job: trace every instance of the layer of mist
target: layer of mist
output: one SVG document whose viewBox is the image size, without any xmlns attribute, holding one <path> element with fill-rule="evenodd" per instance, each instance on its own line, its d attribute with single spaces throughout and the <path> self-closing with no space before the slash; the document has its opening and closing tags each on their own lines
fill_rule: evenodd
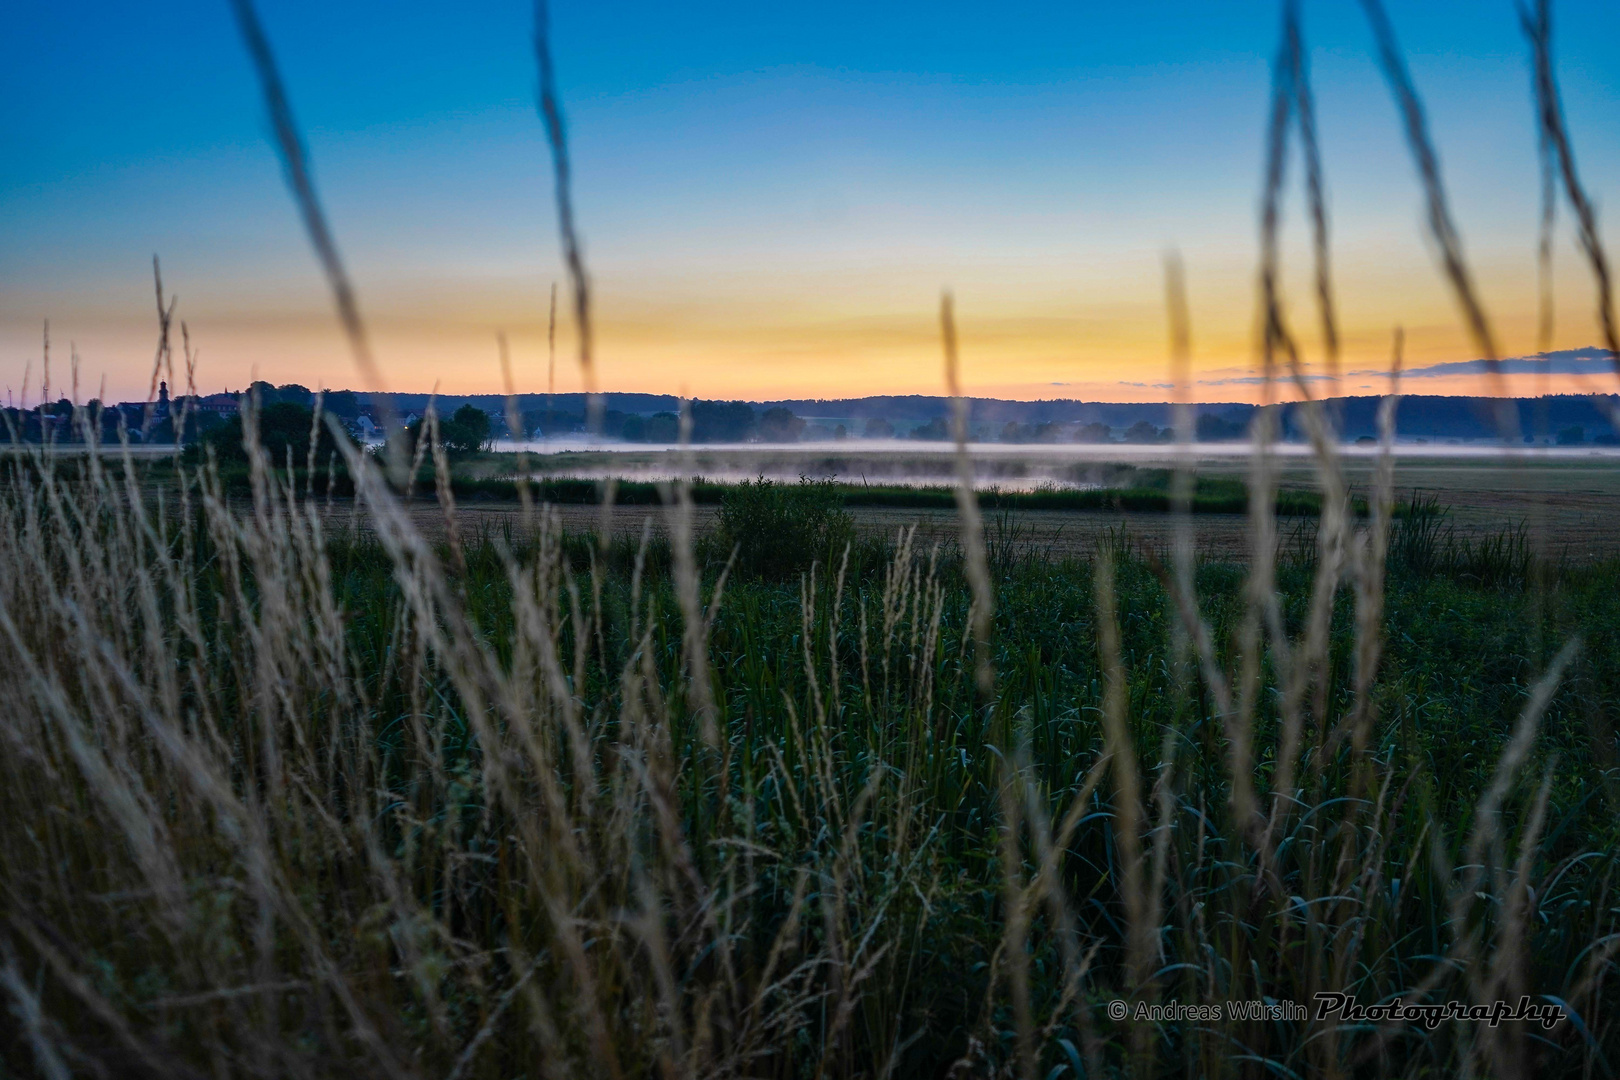
<svg viewBox="0 0 1620 1080">
<path fill-rule="evenodd" d="M 655 445 L 592 441 L 582 435 L 549 440 L 495 442 L 494 452 L 532 454 L 528 466 L 536 477 L 657 481 L 692 475 L 723 483 L 762 478 L 790 482 L 802 477 L 876 486 L 941 486 L 955 483 L 955 453 L 950 445 L 855 439 L 835 443 Z M 1066 444 L 1046 445 L 975 443 L 968 445 L 975 487 L 1012 492 L 1047 489 L 1084 490 L 1121 485 L 1135 469 L 1175 466 L 1184 451 L 1174 444 Z M 1502 444 L 1439 444 L 1411 441 L 1395 445 L 1395 455 L 1404 460 L 1504 460 Z M 1531 460 L 1617 459 L 1619 447 L 1544 447 L 1506 448 L 1506 455 Z M 1186 450 L 1196 460 L 1229 467 L 1251 454 L 1249 443 L 1196 444 Z M 1309 460 L 1311 449 L 1302 444 L 1272 445 L 1271 452 L 1282 459 Z M 1345 457 L 1374 459 L 1378 448 L 1350 443 L 1339 448 Z"/>
</svg>

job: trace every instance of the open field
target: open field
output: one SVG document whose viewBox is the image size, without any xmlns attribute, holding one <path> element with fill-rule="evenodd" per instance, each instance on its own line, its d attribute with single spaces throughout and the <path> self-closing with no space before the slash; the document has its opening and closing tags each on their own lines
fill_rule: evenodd
<svg viewBox="0 0 1620 1080">
<path fill-rule="evenodd" d="M 1520 527 L 1552 558 L 1584 562 L 1620 556 L 1620 456 L 1606 452 L 1534 453 L 1508 460 L 1482 453 L 1420 454 L 1410 450 L 1397 459 L 1394 484 L 1403 498 L 1419 492 L 1448 510 L 1447 521 L 1461 537 L 1477 539 Z M 1176 525 L 1162 512 L 1022 509 L 998 510 L 992 503 L 985 511 L 990 528 L 1052 557 L 1088 555 L 1117 529 L 1149 547 L 1167 547 Z M 741 478 L 762 474 L 790 478 L 803 474 L 847 479 L 849 459 L 831 459 L 818 450 L 748 459 L 740 450 L 695 460 L 701 476 Z M 861 533 L 891 537 L 899 528 L 917 526 L 920 541 L 955 543 L 959 528 L 954 508 L 854 505 L 848 509 Z M 537 474 L 610 475 L 663 479 L 672 474 L 671 455 L 643 453 L 598 454 L 584 467 L 573 456 L 529 460 Z M 1201 513 L 1193 517 L 1194 542 L 1205 557 L 1242 561 L 1249 557 L 1248 518 L 1242 513 Z M 521 523 L 516 502 L 463 498 L 457 510 L 464 532 L 499 531 Z M 1123 460 L 1093 451 L 1084 466 L 1095 483 L 1117 482 L 1122 470 L 1171 466 L 1175 459 L 1161 450 Z M 655 506 L 613 506 L 608 524 L 613 534 L 636 535 L 649 519 L 656 535 L 665 533 L 665 514 Z M 902 476 L 937 484 L 942 473 L 935 454 L 919 460 L 915 454 L 893 462 L 880 476 L 886 483 Z M 1310 461 L 1289 455 L 1279 459 L 1278 482 L 1282 488 L 1309 491 L 1319 483 Z M 1372 489 L 1374 458 L 1360 453 L 1342 459 L 1351 493 L 1365 497 Z M 1232 453 L 1199 458 L 1199 475 L 1244 480 L 1248 462 Z M 563 503 L 556 508 L 567 528 L 578 532 L 600 530 L 603 520 L 599 507 Z M 416 505 L 410 512 L 428 535 L 443 536 L 443 515 L 436 505 Z M 694 506 L 694 523 L 701 532 L 713 524 L 715 505 Z M 516 463 L 500 457 L 477 466 L 480 472 L 503 469 Z M 1286 519 L 1283 533 L 1315 526 L 1303 519 Z M 1028 462 L 1007 455 L 1000 467 L 1029 469 Z M 343 503 L 338 501 L 335 524 L 345 521 Z M 1050 460 L 1035 456 L 1035 468 L 1048 468 Z M 746 460 L 758 468 L 753 474 L 740 467 Z"/>
<path fill-rule="evenodd" d="M 1448 507 L 1458 528 L 1483 533 L 1518 523 L 1533 527 L 1543 523 L 1553 549 L 1568 544 L 1573 552 L 1612 553 L 1605 544 L 1614 537 L 1613 521 L 1620 510 L 1620 457 L 1608 452 L 1588 450 L 1561 454 L 1532 452 L 1504 461 L 1485 454 L 1445 456 L 1410 454 L 1398 457 L 1394 474 L 1397 491 L 1421 491 Z M 1373 458 L 1349 455 L 1344 459 L 1346 479 L 1355 491 L 1367 492 L 1372 484 Z M 1293 461 L 1279 469 L 1279 484 L 1309 486 L 1312 474 L 1307 463 Z"/>
<path fill-rule="evenodd" d="M 1535 449 L 1505 457 L 1487 447 L 1398 446 L 1393 477 L 1400 496 L 1434 497 L 1459 536 L 1477 538 L 1520 527 L 1553 558 L 1587 561 L 1620 555 L 1620 452 L 1607 448 Z M 524 461 L 533 476 L 664 480 L 678 474 L 683 460 L 708 481 L 734 482 L 761 476 L 777 479 L 831 478 L 850 485 L 949 486 L 955 461 L 947 450 L 898 444 L 890 440 L 853 442 L 845 449 L 818 444 L 756 448 L 709 446 L 686 451 L 624 447 L 525 455 Z M 1172 469 L 1178 460 L 1174 448 L 1082 445 L 1053 448 L 980 444 L 971 447 L 979 489 L 1018 492 L 1042 488 L 1097 488 L 1127 483 L 1143 471 Z M 1091 553 L 1102 536 L 1122 528 L 1142 544 L 1164 546 L 1174 524 L 1161 512 L 1000 508 L 991 503 L 985 510 L 991 522 L 1054 556 Z M 888 535 L 915 524 L 922 539 L 951 541 L 958 527 L 948 499 L 935 508 L 854 504 L 849 509 L 862 533 Z M 1247 558 L 1247 519 L 1243 513 L 1200 513 L 1193 528 L 1199 549 L 1213 558 Z M 464 498 L 457 509 L 465 530 L 498 530 L 518 523 L 516 500 Z M 1195 447 L 1198 475 L 1243 482 L 1250 467 L 1245 446 Z M 1283 490 L 1318 491 L 1319 479 L 1303 446 L 1278 447 L 1277 482 Z M 1364 499 L 1372 487 L 1376 457 L 1367 447 L 1345 447 L 1341 461 L 1349 492 Z M 510 476 L 518 470 L 518 455 L 502 451 L 456 466 L 457 477 Z M 613 507 L 609 527 L 614 533 L 635 534 L 650 515 L 655 532 L 662 533 L 664 515 L 642 505 Z M 603 515 L 593 506 L 565 503 L 557 508 L 570 530 L 599 530 Z M 442 513 L 416 505 L 410 511 L 430 536 L 443 533 Z M 172 447 L 132 447 L 137 460 L 163 460 L 173 455 Z M 695 525 L 702 531 L 713 521 L 715 504 L 695 506 Z M 68 461 L 83 454 L 82 445 L 58 449 Z M 346 501 L 338 499 L 334 524 L 343 523 Z M 107 447 L 103 456 L 114 457 L 122 450 Z"/>
<path fill-rule="evenodd" d="M 1020 510 L 995 515 L 989 523 L 993 536 L 1004 528 L 1008 538 L 1047 558 L 1087 557 L 1116 530 L 1123 528 L 1133 541 L 1150 546 L 1167 547 L 1175 527 L 1171 518 L 1163 513 Z M 959 543 L 960 526 L 954 510 L 860 506 L 848 509 L 860 534 L 892 540 L 897 531 L 915 527 L 917 541 L 926 547 L 937 543 L 952 548 Z M 1240 561 L 1247 558 L 1247 519 L 1242 515 L 1199 515 L 1194 527 L 1199 550 L 1209 556 Z M 503 503 L 461 503 L 455 513 L 463 534 L 499 535 L 508 530 L 522 530 L 522 514 L 517 504 Z M 668 516 L 662 508 L 647 506 L 614 506 L 608 515 L 613 535 L 626 538 L 638 536 L 645 524 L 658 537 L 668 537 Z M 575 533 L 600 532 L 604 515 L 598 507 L 563 504 L 554 508 L 564 528 Z M 426 535 L 442 541 L 446 535 L 445 518 L 438 505 L 412 507 L 412 519 Z M 712 531 L 717 514 L 716 506 L 693 507 L 693 525 L 700 535 Z M 330 522 L 337 529 L 349 527 L 349 509 L 335 504 Z"/>
</svg>

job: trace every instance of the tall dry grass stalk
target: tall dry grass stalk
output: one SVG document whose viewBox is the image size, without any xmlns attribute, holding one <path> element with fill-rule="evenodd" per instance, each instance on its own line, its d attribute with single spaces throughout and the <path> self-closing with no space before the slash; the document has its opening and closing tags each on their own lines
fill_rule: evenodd
<svg viewBox="0 0 1620 1080">
<path fill-rule="evenodd" d="M 946 388 L 952 402 L 952 429 L 955 446 L 956 498 L 965 563 L 973 598 L 969 627 L 974 644 L 976 679 L 981 695 L 988 698 L 993 691 L 994 676 L 989 653 L 989 631 L 994 612 L 994 598 L 989 579 L 982 517 L 978 505 L 972 463 L 967 446 L 969 439 L 968 404 L 961 391 L 958 342 L 953 297 L 948 291 L 942 295 L 940 313 Z"/>
<path fill-rule="evenodd" d="M 561 246 L 573 293 L 578 359 L 587 400 L 588 428 L 593 434 L 600 433 L 603 406 L 597 391 L 591 311 L 591 288 L 574 211 L 572 167 L 567 137 L 567 128 L 557 87 L 551 43 L 549 0 L 534 0 L 534 46 L 539 76 L 539 111 L 552 155 L 555 202 Z M 553 289 L 553 331 L 554 336 L 555 289 Z"/>
<path fill-rule="evenodd" d="M 379 391 L 387 386 L 373 354 L 355 291 L 325 213 L 314 182 L 309 152 L 299 129 L 274 54 L 252 0 L 231 0 L 233 13 L 258 78 L 287 185 L 292 194 L 332 295 L 340 322 L 351 349 L 362 384 Z M 377 405 L 389 446 L 401 447 L 397 436 L 400 426 L 389 396 L 379 396 Z M 398 483 L 404 463 L 397 448 L 389 457 L 391 474 Z M 162 308 L 161 286 L 158 303 Z"/>
</svg>

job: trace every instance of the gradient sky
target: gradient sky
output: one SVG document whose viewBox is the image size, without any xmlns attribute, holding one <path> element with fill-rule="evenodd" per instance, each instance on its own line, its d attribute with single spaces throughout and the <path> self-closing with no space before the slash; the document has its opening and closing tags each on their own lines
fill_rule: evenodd
<svg viewBox="0 0 1620 1080">
<path fill-rule="evenodd" d="M 968 390 L 1018 398 L 1163 399 L 1167 369 L 1162 260 L 1172 246 L 1186 259 L 1200 398 L 1253 399 L 1255 220 L 1276 6 L 1215 0 L 1154 4 L 552 3 L 558 75 L 571 130 L 580 221 L 597 296 L 601 388 L 754 398 L 941 392 L 937 297 L 955 290 Z M 66 388 L 70 341 L 82 358 L 82 396 L 145 397 L 156 332 L 149 263 L 156 252 L 200 354 L 201 389 L 240 388 L 254 373 L 273 382 L 361 388 L 266 135 L 265 112 L 225 0 L 140 4 L 12 2 L 0 88 L 0 375 L 13 393 L 40 387 L 41 321 L 52 320 L 54 386 Z M 561 276 L 547 151 L 535 113 L 530 9 L 516 0 L 434 5 L 404 0 L 261 0 L 261 9 L 391 390 L 499 391 L 496 332 L 510 334 L 520 390 L 544 390 L 547 289 Z M 1473 358 L 1420 226 L 1419 193 L 1357 4 L 1306 2 L 1305 21 L 1329 186 L 1347 371 L 1385 368 L 1393 326 L 1405 326 L 1411 366 Z M 1537 173 L 1526 51 L 1509 1 L 1391 3 L 1392 16 L 1427 106 L 1463 238 L 1507 354 L 1535 352 Z M 1556 58 L 1582 173 L 1600 208 L 1620 203 L 1620 68 L 1612 62 L 1620 8 L 1589 0 L 1556 7 Z M 1557 349 L 1594 344 L 1593 290 L 1577 259 L 1564 212 L 1557 257 Z M 1297 194 L 1290 192 L 1289 251 L 1295 317 L 1314 356 Z M 1481 377 L 1468 373 L 1424 379 L 1424 392 L 1477 392 Z M 558 389 L 579 387 L 566 324 L 559 341 Z M 1369 374 L 1345 381 L 1348 393 L 1383 389 Z"/>
</svg>

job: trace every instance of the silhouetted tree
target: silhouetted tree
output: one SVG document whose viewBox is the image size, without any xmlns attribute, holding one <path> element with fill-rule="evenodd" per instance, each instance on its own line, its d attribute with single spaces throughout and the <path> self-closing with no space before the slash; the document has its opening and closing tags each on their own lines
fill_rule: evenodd
<svg viewBox="0 0 1620 1080">
<path fill-rule="evenodd" d="M 273 467 L 286 467 L 289 449 L 295 469 L 307 466 L 313 415 L 312 410 L 292 402 L 277 401 L 259 408 L 258 419 L 259 443 Z M 200 440 L 202 445 L 212 447 L 219 461 L 247 461 L 243 417 L 239 414 L 203 433 Z M 319 429 L 316 453 L 317 462 L 323 467 L 337 448 L 330 429 L 324 422 Z"/>
<path fill-rule="evenodd" d="M 758 433 L 761 440 L 767 442 L 797 442 L 805 427 L 805 421 L 797 416 L 784 406 L 775 406 L 765 411 L 759 420 Z"/>
<path fill-rule="evenodd" d="M 745 402 L 728 402 L 695 400 L 691 403 L 692 437 L 693 442 L 739 442 L 747 440 L 753 432 L 755 424 L 754 409 Z"/>
</svg>

